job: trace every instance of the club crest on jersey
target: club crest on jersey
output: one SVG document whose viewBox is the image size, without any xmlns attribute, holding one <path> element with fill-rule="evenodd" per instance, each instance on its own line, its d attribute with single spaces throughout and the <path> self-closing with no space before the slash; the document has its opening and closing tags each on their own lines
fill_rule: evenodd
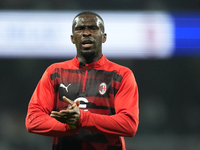
<svg viewBox="0 0 200 150">
<path fill-rule="evenodd" d="M 105 84 L 104 82 L 100 84 L 99 87 L 99 92 L 102 96 L 103 95 L 106 93 L 107 87 L 106 82 Z"/>
</svg>

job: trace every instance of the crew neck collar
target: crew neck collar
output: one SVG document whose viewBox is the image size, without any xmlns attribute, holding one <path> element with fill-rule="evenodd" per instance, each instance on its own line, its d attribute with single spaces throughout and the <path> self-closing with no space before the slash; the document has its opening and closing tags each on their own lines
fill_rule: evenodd
<svg viewBox="0 0 200 150">
<path fill-rule="evenodd" d="M 88 64 L 83 63 L 78 60 L 76 55 L 72 60 L 74 65 L 81 69 L 85 69 L 87 65 L 87 69 L 90 69 L 88 70 L 95 68 L 97 68 L 103 65 L 108 61 L 106 57 L 102 54 L 102 57 L 98 60 L 92 63 Z"/>
</svg>

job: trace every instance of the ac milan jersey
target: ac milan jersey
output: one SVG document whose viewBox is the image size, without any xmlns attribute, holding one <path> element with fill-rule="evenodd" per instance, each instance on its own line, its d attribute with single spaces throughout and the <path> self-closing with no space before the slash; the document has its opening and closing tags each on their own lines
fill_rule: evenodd
<svg viewBox="0 0 200 150">
<path fill-rule="evenodd" d="M 33 94 L 29 104 L 26 120 L 26 127 L 29 132 L 50 136 L 53 136 L 53 150 L 121 150 L 125 150 L 124 136 L 134 136 L 137 130 L 139 120 L 138 97 L 138 88 L 133 74 L 131 70 L 123 66 L 114 63 L 106 59 L 106 58 L 103 54 L 101 59 L 91 64 L 83 64 L 75 57 L 74 59 L 60 63 L 56 63 L 47 68 L 36 88 Z M 80 102 L 80 109 L 81 115 L 76 129 L 70 129 L 68 125 L 60 122 L 48 115 L 54 110 L 59 111 L 67 108 L 68 104 L 64 102 L 62 98 L 64 96 L 74 101 L 79 100 Z"/>
</svg>

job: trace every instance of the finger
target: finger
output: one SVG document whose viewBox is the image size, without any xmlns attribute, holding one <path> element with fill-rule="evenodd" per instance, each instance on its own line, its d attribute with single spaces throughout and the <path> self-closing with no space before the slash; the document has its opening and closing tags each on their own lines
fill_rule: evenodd
<svg viewBox="0 0 200 150">
<path fill-rule="evenodd" d="M 76 103 L 74 103 L 74 104 L 70 106 L 67 110 L 70 110 L 76 107 Z"/>
<path fill-rule="evenodd" d="M 76 123 L 78 121 L 75 119 L 70 119 L 69 121 L 69 118 L 66 122 L 67 124 L 71 124 L 71 125 Z"/>
<path fill-rule="evenodd" d="M 80 101 L 78 100 L 76 101 L 75 101 L 77 106 L 79 107 L 80 103 Z"/>
<path fill-rule="evenodd" d="M 59 112 L 57 111 L 52 111 L 51 114 L 59 114 Z"/>
<path fill-rule="evenodd" d="M 56 117 L 60 116 L 60 112 L 54 111 L 52 111 L 50 115 L 52 117 Z"/>
<path fill-rule="evenodd" d="M 78 127 L 75 125 L 69 125 L 69 128 L 72 129 L 76 129 Z"/>
<path fill-rule="evenodd" d="M 54 114 L 50 114 L 51 117 L 55 118 L 59 118 L 61 116 Z"/>
<path fill-rule="evenodd" d="M 64 102 L 65 102 L 72 105 L 74 104 L 74 101 L 73 101 L 69 99 L 64 96 L 63 97 Z"/>
</svg>

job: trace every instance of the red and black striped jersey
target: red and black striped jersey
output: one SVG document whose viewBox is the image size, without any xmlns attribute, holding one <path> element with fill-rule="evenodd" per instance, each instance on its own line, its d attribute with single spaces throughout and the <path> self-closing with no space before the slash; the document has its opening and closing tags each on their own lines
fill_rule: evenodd
<svg viewBox="0 0 200 150">
<path fill-rule="evenodd" d="M 53 136 L 53 150 L 80 150 L 119 150 L 125 150 L 124 136 L 134 136 L 137 130 L 139 121 L 138 90 L 134 75 L 131 70 L 126 67 L 117 64 L 110 61 L 103 55 L 102 55 L 101 59 L 91 64 L 83 64 L 75 57 L 74 59 L 67 61 L 53 64 L 47 68 L 37 86 L 33 94 L 29 104 L 26 120 L 26 127 L 29 132 L 50 136 Z M 70 129 L 68 125 L 60 122 L 50 116 L 51 111 L 55 110 L 59 111 L 67 108 L 67 104 L 62 100 L 63 95 L 74 101 L 78 99 L 80 102 L 80 106 L 81 116 L 78 122 L 76 129 Z"/>
</svg>

